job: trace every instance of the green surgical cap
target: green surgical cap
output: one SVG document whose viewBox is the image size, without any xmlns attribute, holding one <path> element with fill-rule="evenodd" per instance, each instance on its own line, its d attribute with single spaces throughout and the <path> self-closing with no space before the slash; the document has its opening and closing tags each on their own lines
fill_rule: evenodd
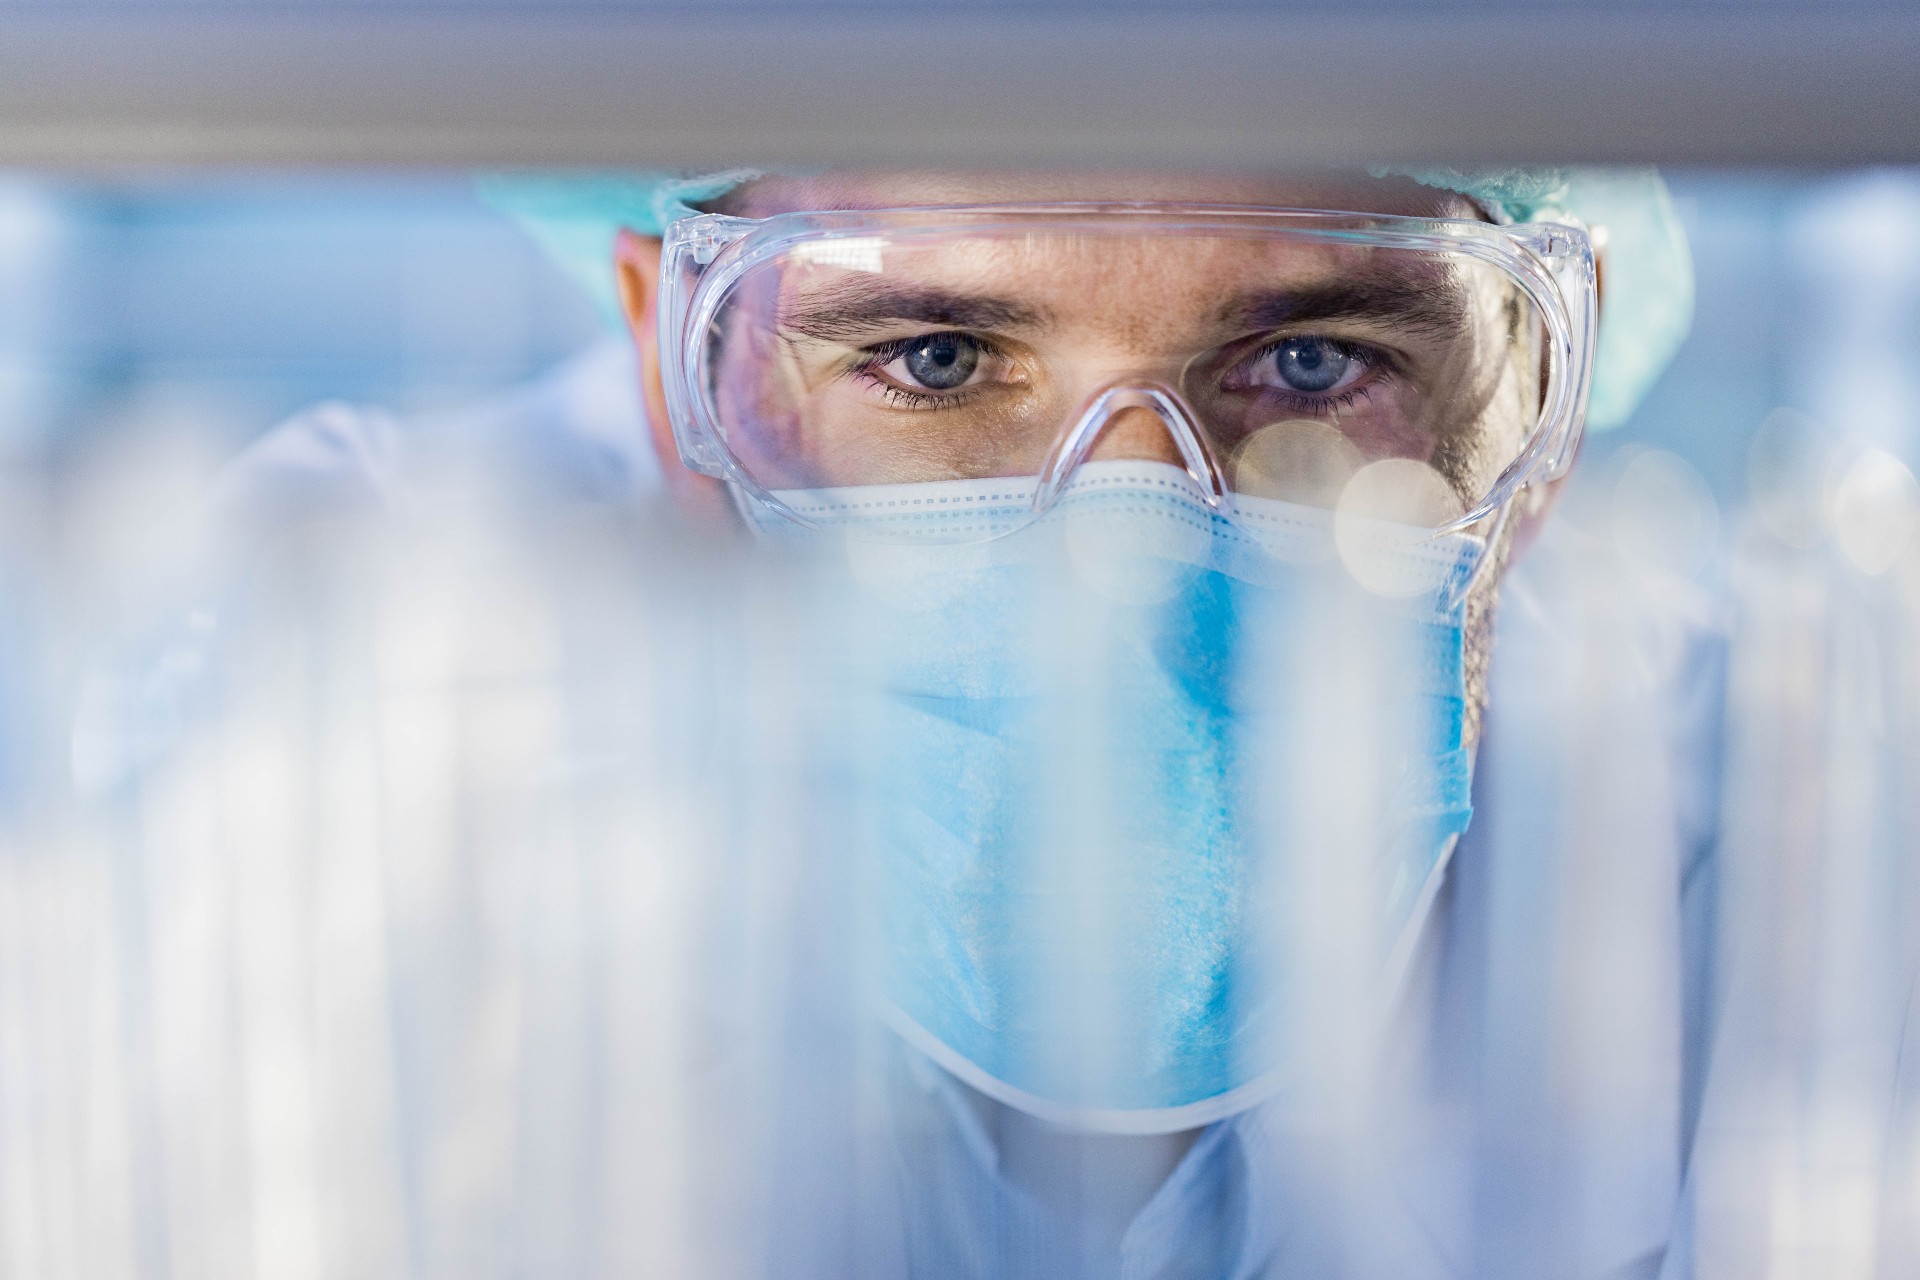
<svg viewBox="0 0 1920 1280">
<path fill-rule="evenodd" d="M 696 204 L 720 197 L 758 174 L 744 169 L 700 175 L 637 172 L 522 175 L 490 173 L 475 181 L 480 200 L 519 223 L 555 263 L 587 291 L 610 324 L 622 323 L 613 262 L 615 236 L 623 227 L 642 235 L 660 236 L 673 221 L 697 213 Z"/>
<path fill-rule="evenodd" d="M 1499 216 L 1519 223 L 1558 211 L 1572 214 L 1595 231 L 1596 248 L 1602 251 L 1604 293 L 1588 425 L 1599 430 L 1625 423 L 1671 360 L 1692 325 L 1694 294 L 1692 261 L 1685 233 L 1662 177 L 1652 168 L 1496 168 L 1463 170 L 1444 168 L 1370 169 L 1376 178 L 1396 174 L 1429 186 L 1463 193 Z"/>
<path fill-rule="evenodd" d="M 1398 176 L 1471 197 L 1496 216 L 1522 222 L 1559 211 L 1574 215 L 1595 231 L 1597 244 L 1604 252 L 1604 302 L 1588 425 L 1600 430 L 1624 423 L 1669 362 L 1691 326 L 1694 278 L 1686 238 L 1663 179 L 1652 168 L 1532 168 L 1373 168 L 1373 177 Z M 614 238 L 622 226 L 643 235 L 661 235 L 670 223 L 758 175 L 751 169 L 700 175 L 637 172 L 485 176 L 476 185 L 483 201 L 518 221 L 561 268 L 587 291 L 611 323 L 620 322 L 612 262 Z"/>
</svg>

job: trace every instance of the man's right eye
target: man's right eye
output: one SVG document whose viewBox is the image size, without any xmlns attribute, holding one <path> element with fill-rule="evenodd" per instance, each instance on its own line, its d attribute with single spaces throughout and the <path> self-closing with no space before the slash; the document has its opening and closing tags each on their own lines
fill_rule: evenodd
<svg viewBox="0 0 1920 1280">
<path fill-rule="evenodd" d="M 958 391 L 987 383 L 1020 382 L 1018 366 L 988 341 L 960 331 L 938 331 L 890 341 L 864 350 L 853 373 L 893 396 L 925 396 L 915 407 L 932 407 Z"/>
</svg>

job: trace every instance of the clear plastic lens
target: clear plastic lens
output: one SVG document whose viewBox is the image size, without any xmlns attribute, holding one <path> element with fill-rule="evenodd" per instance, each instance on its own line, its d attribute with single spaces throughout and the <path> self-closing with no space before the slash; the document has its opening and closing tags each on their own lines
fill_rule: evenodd
<svg viewBox="0 0 1920 1280">
<path fill-rule="evenodd" d="M 1311 234 L 1276 226 L 1143 227 L 1137 219 L 1115 219 L 1110 229 L 1091 223 L 865 229 L 862 235 L 789 238 L 721 272 L 699 312 L 705 342 L 690 348 L 694 408 L 750 486 L 789 505 L 859 509 L 859 488 L 1000 480 L 1032 505 L 1086 460 L 1156 460 L 1184 468 L 1201 490 L 1336 507 L 1347 478 L 1384 459 L 1427 465 L 1470 511 L 1538 440 L 1548 409 L 1556 326 L 1520 272 L 1474 246 L 1409 247 L 1407 237 Z"/>
</svg>

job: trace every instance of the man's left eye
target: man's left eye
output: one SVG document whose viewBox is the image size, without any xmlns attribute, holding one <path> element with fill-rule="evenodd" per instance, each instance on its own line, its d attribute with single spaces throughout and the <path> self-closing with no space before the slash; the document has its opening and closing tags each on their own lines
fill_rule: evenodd
<svg viewBox="0 0 1920 1280">
<path fill-rule="evenodd" d="M 1367 367 L 1364 356 L 1345 344 L 1323 338 L 1304 336 L 1283 339 L 1256 358 L 1245 378 L 1250 386 L 1271 387 L 1301 394 L 1323 394 L 1342 390 L 1357 380 Z"/>
<path fill-rule="evenodd" d="M 964 334 L 953 332 L 938 332 L 911 340 L 897 360 L 906 378 L 916 387 L 939 391 L 956 389 L 968 383 L 980 363 L 981 346 Z"/>
</svg>

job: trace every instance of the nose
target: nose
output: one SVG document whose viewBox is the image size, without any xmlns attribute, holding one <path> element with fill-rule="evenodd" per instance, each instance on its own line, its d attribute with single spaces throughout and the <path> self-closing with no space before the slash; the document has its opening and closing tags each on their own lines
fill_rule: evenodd
<svg viewBox="0 0 1920 1280">
<path fill-rule="evenodd" d="M 1073 470 L 1089 459 L 1124 459 L 1162 462 L 1183 468 L 1205 496 L 1209 506 L 1220 509 L 1228 502 L 1224 476 L 1196 419 L 1178 394 L 1163 384 L 1111 384 L 1094 397 L 1069 431 L 1061 438 L 1044 467 L 1034 502 L 1035 510 L 1045 510 L 1059 496 Z"/>
<path fill-rule="evenodd" d="M 1154 410 L 1142 405 L 1123 407 L 1111 415 L 1096 436 L 1084 461 L 1135 460 L 1160 462 L 1184 467 L 1185 459 L 1166 421 Z"/>
</svg>

